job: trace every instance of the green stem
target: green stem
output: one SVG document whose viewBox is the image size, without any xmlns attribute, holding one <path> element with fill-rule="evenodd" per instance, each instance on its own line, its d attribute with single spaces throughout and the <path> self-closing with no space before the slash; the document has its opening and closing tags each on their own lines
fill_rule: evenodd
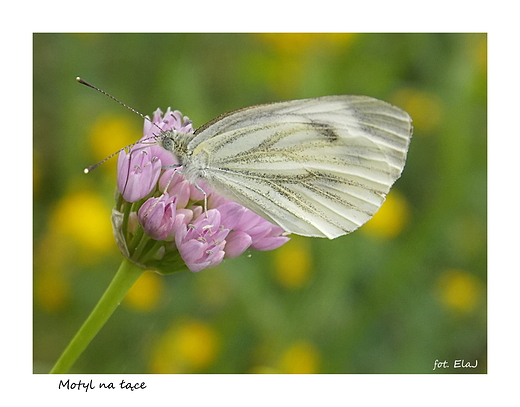
<svg viewBox="0 0 520 407">
<path fill-rule="evenodd" d="M 157 253 L 159 249 L 163 244 L 164 246 L 164 241 L 153 241 L 152 239 L 153 245 L 145 252 L 146 253 L 137 260 L 136 261 L 143 264 L 147 264 Z"/>
<path fill-rule="evenodd" d="M 92 312 L 63 353 L 53 368 L 50 373 L 66 373 L 106 322 L 121 302 L 129 290 L 145 270 L 132 263 L 128 260 L 124 259 L 118 271 L 107 289 Z"/>
<path fill-rule="evenodd" d="M 128 242 L 127 246 L 129 254 L 129 256 L 133 258 L 137 245 L 141 242 L 142 238 L 143 240 L 144 230 L 140 224 L 139 224 L 135 233 L 130 241 Z"/>
</svg>

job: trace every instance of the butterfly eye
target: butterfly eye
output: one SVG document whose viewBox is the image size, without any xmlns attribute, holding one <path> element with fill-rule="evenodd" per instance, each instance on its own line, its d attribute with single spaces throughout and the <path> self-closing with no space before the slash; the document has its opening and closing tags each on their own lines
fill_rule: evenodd
<svg viewBox="0 0 520 407">
<path fill-rule="evenodd" d="M 174 144 L 172 138 L 170 137 L 164 137 L 161 142 L 162 147 L 166 150 L 169 151 L 173 151 Z"/>
</svg>

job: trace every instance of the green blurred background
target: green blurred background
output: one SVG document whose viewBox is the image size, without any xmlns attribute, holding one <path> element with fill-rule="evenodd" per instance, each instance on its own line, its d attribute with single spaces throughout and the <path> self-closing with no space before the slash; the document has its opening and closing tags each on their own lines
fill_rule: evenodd
<svg viewBox="0 0 520 407">
<path fill-rule="evenodd" d="M 83 373 L 432 373 L 435 360 L 446 361 L 452 367 L 433 372 L 482 373 L 487 371 L 486 294 L 486 159 L 487 37 L 481 34 L 34 34 L 34 373 L 48 372 L 107 287 L 122 259 L 114 242 L 109 221 L 115 187 L 115 158 L 87 176 L 82 169 L 141 137 L 142 119 L 100 94 L 75 82 L 79 75 L 145 114 L 171 106 L 191 118 L 196 128 L 225 111 L 260 103 L 335 94 L 364 94 L 386 100 L 407 110 L 414 118 L 414 133 L 405 170 L 377 216 L 357 232 L 334 240 L 294 237 L 288 244 L 272 252 L 252 252 L 197 274 L 186 272 L 163 277 L 149 271 L 143 275 L 70 372 Z M 478 364 L 477 368 L 453 369 L 455 359 Z"/>
</svg>

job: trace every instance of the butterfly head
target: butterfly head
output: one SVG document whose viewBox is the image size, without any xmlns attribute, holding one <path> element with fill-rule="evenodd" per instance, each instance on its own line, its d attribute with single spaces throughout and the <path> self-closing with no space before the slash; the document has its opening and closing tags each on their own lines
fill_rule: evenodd
<svg viewBox="0 0 520 407">
<path fill-rule="evenodd" d="M 170 152 L 176 155 L 182 162 L 189 154 L 188 144 L 193 137 L 193 133 L 184 132 L 171 129 L 172 130 L 163 131 L 157 138 L 157 142 L 161 147 Z"/>
<path fill-rule="evenodd" d="M 158 143 L 161 147 L 170 152 L 174 152 L 176 150 L 175 135 L 176 131 L 174 130 L 168 130 L 170 131 L 163 132 L 158 138 Z"/>
</svg>

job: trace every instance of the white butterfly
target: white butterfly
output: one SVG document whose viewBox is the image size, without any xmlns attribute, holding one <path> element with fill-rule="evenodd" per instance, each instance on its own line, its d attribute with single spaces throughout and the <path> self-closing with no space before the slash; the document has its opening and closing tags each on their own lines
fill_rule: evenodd
<svg viewBox="0 0 520 407">
<path fill-rule="evenodd" d="M 386 195 L 403 170 L 412 132 L 411 117 L 404 111 L 388 103 L 366 96 L 327 96 L 323 97 L 260 105 L 237 110 L 220 116 L 197 129 L 194 134 L 182 133 L 172 130 L 159 134 L 159 144 L 177 156 L 183 168 L 182 173 L 192 183 L 202 180 L 217 193 L 250 209 L 264 218 L 280 226 L 288 232 L 306 236 L 334 238 L 352 232 L 371 218 L 383 204 Z"/>
</svg>

